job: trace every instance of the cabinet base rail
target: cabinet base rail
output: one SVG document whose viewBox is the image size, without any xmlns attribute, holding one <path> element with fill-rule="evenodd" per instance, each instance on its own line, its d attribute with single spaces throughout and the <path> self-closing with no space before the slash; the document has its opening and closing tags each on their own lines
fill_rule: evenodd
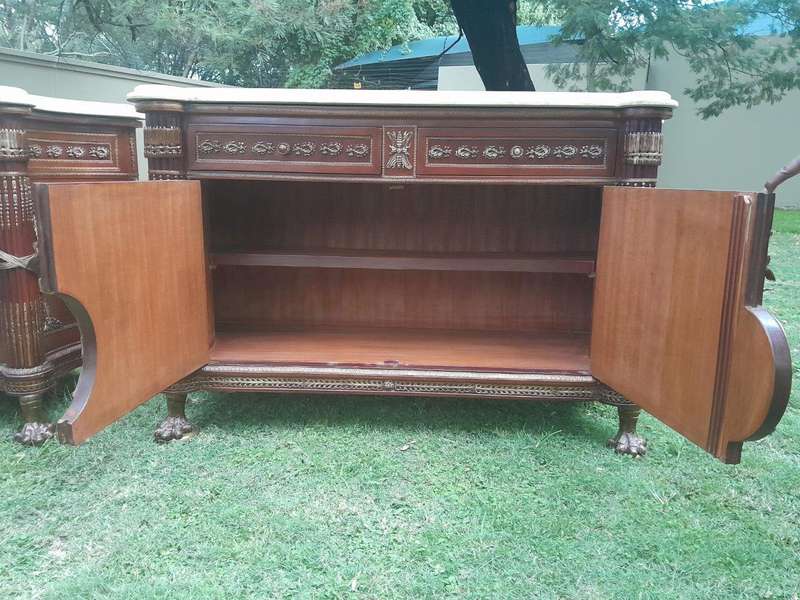
<svg viewBox="0 0 800 600">
<path fill-rule="evenodd" d="M 322 367 L 274 365 L 208 365 L 166 390 L 168 415 L 155 431 L 156 442 L 167 442 L 192 436 L 196 430 L 186 416 L 185 409 L 188 393 L 198 391 L 307 393 L 411 396 L 415 395 L 526 399 L 555 402 L 585 402 L 596 401 L 617 407 L 619 422 L 617 434 L 609 439 L 607 445 L 618 453 L 637 457 L 646 454 L 646 441 L 637 435 L 636 428 L 640 409 L 615 391 L 588 375 L 555 373 L 515 373 L 364 368 Z"/>
</svg>

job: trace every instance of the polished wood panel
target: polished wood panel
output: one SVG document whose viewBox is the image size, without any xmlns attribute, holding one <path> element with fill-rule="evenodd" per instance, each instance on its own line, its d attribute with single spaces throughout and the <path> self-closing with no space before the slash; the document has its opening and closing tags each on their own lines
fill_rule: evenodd
<svg viewBox="0 0 800 600">
<path fill-rule="evenodd" d="M 355 184 L 304 182 L 203 181 L 206 194 L 210 244 L 213 251 L 258 251 L 311 249 L 389 251 L 434 253 L 550 253 L 579 254 L 596 252 L 602 192 L 596 188 L 572 186 L 528 186 L 432 185 L 421 187 L 402 184 Z"/>
<path fill-rule="evenodd" d="M 776 424 L 775 410 L 782 412 L 788 392 L 788 348 L 777 321 L 759 307 L 746 307 L 748 295 L 758 298 L 752 291 L 763 282 L 763 264 L 758 264 L 765 233 L 758 231 L 754 195 L 714 192 L 607 188 L 604 193 L 591 348 L 592 374 L 694 442 L 728 462 L 738 462 L 742 441 L 765 434 L 762 428 Z"/>
<path fill-rule="evenodd" d="M 536 335 L 532 334 L 475 332 L 429 329 L 352 328 L 348 329 L 326 328 L 258 330 L 235 329 L 219 330 L 211 356 L 211 363 L 274 363 L 339 366 L 454 368 L 568 372 L 589 373 L 588 335 Z"/>
<path fill-rule="evenodd" d="M 593 375 L 702 447 L 708 443 L 718 363 L 733 228 L 734 194 L 726 192 L 688 192 L 677 190 L 649 190 L 633 188 L 605 188 L 598 255 L 591 351 Z"/>
<path fill-rule="evenodd" d="M 81 329 L 84 346 L 84 367 L 71 405 L 57 425 L 60 440 L 76 445 L 176 381 L 205 364 L 209 356 L 208 305 L 206 291 L 206 260 L 204 251 L 200 187 L 198 182 L 151 182 L 36 186 L 38 218 L 44 232 L 42 284 L 45 291 L 59 294 L 76 316 Z"/>
<path fill-rule="evenodd" d="M 398 270 L 469 271 L 553 273 L 590 274 L 594 272 L 594 256 L 588 255 L 535 254 L 530 255 L 501 253 L 455 254 L 379 252 L 350 251 L 306 252 L 278 251 L 274 252 L 234 253 L 217 253 L 212 256 L 212 262 L 217 265 L 235 265 L 308 268 L 334 268 Z"/>
<path fill-rule="evenodd" d="M 216 322 L 303 326 L 328 325 L 347 327 L 366 326 L 538 332 L 542 331 L 585 332 L 590 330 L 593 281 L 584 275 L 487 272 L 405 271 L 345 269 L 306 269 L 226 266 L 219 266 L 213 271 Z"/>
</svg>

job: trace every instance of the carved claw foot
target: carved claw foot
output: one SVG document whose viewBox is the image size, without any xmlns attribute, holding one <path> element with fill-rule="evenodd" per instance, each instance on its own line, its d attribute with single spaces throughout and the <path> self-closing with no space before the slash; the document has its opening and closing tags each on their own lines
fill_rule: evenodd
<svg viewBox="0 0 800 600">
<path fill-rule="evenodd" d="M 616 435 L 608 440 L 607 446 L 614 449 L 617 453 L 637 457 L 645 455 L 647 450 L 647 444 L 645 439 L 637 434 L 636 429 L 637 423 L 641 410 L 636 406 L 626 402 L 625 404 L 617 404 L 619 422 L 619 426 Z M 621 396 L 618 400 L 622 401 Z"/>
<path fill-rule="evenodd" d="M 21 444 L 29 446 L 36 446 L 41 445 L 48 440 L 54 437 L 55 432 L 55 428 L 52 423 L 36 422 L 27 422 L 22 427 L 13 437 L 14 441 Z"/>
<path fill-rule="evenodd" d="M 165 393 L 167 401 L 168 415 L 166 419 L 162 422 L 156 430 L 154 436 L 156 442 L 164 443 L 181 439 L 188 439 L 194 432 L 194 427 L 185 415 L 185 406 L 187 398 L 186 394 Z"/>
<path fill-rule="evenodd" d="M 190 437 L 194 430 L 193 426 L 185 417 L 179 416 L 168 416 L 159 426 L 156 430 L 154 435 L 157 442 L 163 443 L 171 441 Z"/>
<path fill-rule="evenodd" d="M 43 409 L 43 393 L 36 393 L 19 396 L 19 403 L 22 419 L 24 423 L 22 427 L 13 437 L 14 441 L 21 444 L 29 446 L 36 446 L 44 444 L 46 441 L 54 437 L 55 433 L 55 428 L 54 424 L 48 422 L 47 417 Z"/>
<path fill-rule="evenodd" d="M 607 445 L 610 448 L 614 448 L 617 453 L 635 456 L 642 456 L 646 454 L 647 448 L 646 440 L 634 433 L 626 432 L 620 432 L 618 435 L 608 440 Z"/>
</svg>

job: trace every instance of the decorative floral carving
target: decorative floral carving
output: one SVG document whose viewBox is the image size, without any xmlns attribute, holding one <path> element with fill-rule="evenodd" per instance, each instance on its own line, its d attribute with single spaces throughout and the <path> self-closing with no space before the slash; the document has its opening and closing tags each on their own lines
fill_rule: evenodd
<svg viewBox="0 0 800 600">
<path fill-rule="evenodd" d="M 369 153 L 369 146 L 366 144 L 354 144 L 352 145 L 348 145 L 345 152 L 350 157 L 362 158 L 367 156 Z"/>
<path fill-rule="evenodd" d="M 197 147 L 199 152 L 203 154 L 209 154 L 218 152 L 222 149 L 222 145 L 219 141 L 207 139 L 200 142 Z"/>
<path fill-rule="evenodd" d="M 324 157 L 335 157 L 344 154 L 351 157 L 362 158 L 369 156 L 370 148 L 368 144 L 361 143 L 344 145 L 344 143 L 331 139 L 319 142 L 306 140 L 295 142 L 290 141 L 260 140 L 252 142 L 246 139 L 221 140 L 209 139 L 204 139 L 197 144 L 197 151 L 201 154 L 211 154 L 223 152 L 230 154 L 242 154 L 251 153 L 258 156 L 278 154 L 283 157 L 295 156 L 302 157 L 309 157 L 317 154 Z"/>
<path fill-rule="evenodd" d="M 551 150 L 550 146 L 541 144 L 534 146 L 527 149 L 526 156 L 533 159 L 541 159 L 545 158 L 551 154 Z"/>
<path fill-rule="evenodd" d="M 438 159 L 447 157 L 451 156 L 452 152 L 452 148 L 450 146 L 442 145 L 434 145 L 429 148 L 428 152 L 428 156 L 433 159 Z"/>
<path fill-rule="evenodd" d="M 267 154 L 271 154 L 275 152 L 275 145 L 270 142 L 259 141 L 252 145 L 251 150 L 255 153 L 260 155 Z"/>
<path fill-rule="evenodd" d="M 55 145 L 51 145 L 46 148 L 45 152 L 49 158 L 56 158 L 60 157 L 63 153 L 63 147 Z"/>
<path fill-rule="evenodd" d="M 538 161 L 551 157 L 566 160 L 574 159 L 578 156 L 593 160 L 601 159 L 605 153 L 605 146 L 601 144 L 588 144 L 578 145 L 569 143 L 556 145 L 541 143 L 528 146 L 517 144 L 510 147 L 500 144 L 491 144 L 484 146 L 463 144 L 457 147 L 453 153 L 451 146 L 444 144 L 436 144 L 429 147 L 428 152 L 428 158 L 435 160 L 450 157 L 452 153 L 459 160 L 471 160 L 480 157 L 490 160 L 497 160 L 506 157 L 516 160 L 527 158 L 534 161 Z"/>
<path fill-rule="evenodd" d="M 341 143 L 337 142 L 324 142 L 320 144 L 320 154 L 327 156 L 338 156 L 342 151 L 343 147 Z"/>
<path fill-rule="evenodd" d="M 486 147 L 483 151 L 483 156 L 489 159 L 496 159 L 505 156 L 506 152 L 505 148 L 502 146 L 497 146 L 491 145 Z"/>
<path fill-rule="evenodd" d="M 90 157 L 95 158 L 99 160 L 103 160 L 109 158 L 110 154 L 110 149 L 106 146 L 91 146 L 88 153 Z"/>
<path fill-rule="evenodd" d="M 569 144 L 561 146 L 556 146 L 553 150 L 553 156 L 560 158 L 572 158 L 577 154 L 578 150 L 576 146 Z"/>
<path fill-rule="evenodd" d="M 43 150 L 41 146 L 37 144 L 32 144 L 34 145 L 29 146 L 29 152 L 31 157 L 34 158 L 40 158 L 43 152 Z"/>
<path fill-rule="evenodd" d="M 316 145 L 310 142 L 301 142 L 293 145 L 292 149 L 293 155 L 304 156 L 310 156 L 314 152 Z"/>
<path fill-rule="evenodd" d="M 386 134 L 389 140 L 389 157 L 386 163 L 386 169 L 399 169 L 412 170 L 413 167 L 410 156 L 411 144 L 413 133 L 411 130 L 389 130 Z"/>
<path fill-rule="evenodd" d="M 594 144 L 592 145 L 587 145 L 581 146 L 579 151 L 582 156 L 587 158 L 596 159 L 602 157 L 603 153 L 603 147 L 599 145 Z"/>
<path fill-rule="evenodd" d="M 474 158 L 478 156 L 479 152 L 477 146 L 461 146 L 456 150 L 455 154 L 458 158 L 465 159 Z"/>
<path fill-rule="evenodd" d="M 228 142 L 223 146 L 223 150 L 227 153 L 232 154 L 242 154 L 246 152 L 246 148 L 244 143 L 240 141 L 233 140 L 233 141 Z"/>
<path fill-rule="evenodd" d="M 80 146 L 68 146 L 66 150 L 67 155 L 71 158 L 82 158 L 86 152 L 84 148 Z"/>
</svg>

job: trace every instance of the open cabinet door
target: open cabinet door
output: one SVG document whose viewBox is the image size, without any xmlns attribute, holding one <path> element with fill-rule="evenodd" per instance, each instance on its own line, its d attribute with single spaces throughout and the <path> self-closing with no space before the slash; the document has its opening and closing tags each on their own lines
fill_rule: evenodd
<svg viewBox="0 0 800 600">
<path fill-rule="evenodd" d="M 774 429 L 788 402 L 791 372 L 788 344 L 779 322 L 760 306 L 774 197 L 762 194 L 612 187 L 604 188 L 591 343 L 592 375 L 724 462 L 739 463 L 742 442 L 765 436 Z"/>
<path fill-rule="evenodd" d="M 77 445 L 142 403 L 208 362 L 211 336 L 199 181 L 104 183 L 42 185 L 34 187 L 40 231 L 41 285 L 44 292 L 59 294 L 79 322 L 83 346 L 83 367 L 71 405 L 56 427 L 60 441 Z"/>
</svg>

